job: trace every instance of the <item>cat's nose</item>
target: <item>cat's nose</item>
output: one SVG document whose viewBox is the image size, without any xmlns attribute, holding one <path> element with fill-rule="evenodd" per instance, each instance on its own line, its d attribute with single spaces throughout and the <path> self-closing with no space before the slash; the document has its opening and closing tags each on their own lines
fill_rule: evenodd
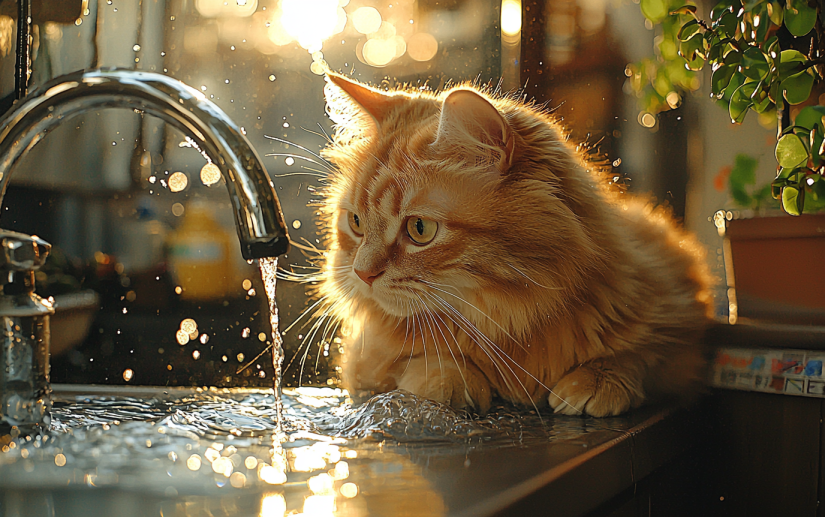
<svg viewBox="0 0 825 517">
<path fill-rule="evenodd" d="M 370 271 L 365 271 L 357 269 L 354 269 L 354 271 L 358 276 L 362 280 L 369 286 L 371 287 L 374 281 L 381 276 L 384 272 L 383 270 L 378 272 Z"/>
</svg>

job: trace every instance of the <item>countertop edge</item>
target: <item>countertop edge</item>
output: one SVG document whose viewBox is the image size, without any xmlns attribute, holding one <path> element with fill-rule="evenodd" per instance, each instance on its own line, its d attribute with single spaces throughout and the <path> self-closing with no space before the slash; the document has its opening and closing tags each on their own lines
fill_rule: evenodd
<svg viewBox="0 0 825 517">
<path fill-rule="evenodd" d="M 640 480 L 687 448 L 689 440 L 684 436 L 688 431 L 684 423 L 686 411 L 670 408 L 663 409 L 627 431 L 607 430 L 618 435 L 596 447 L 460 512 L 458 516 L 501 515 L 530 515 L 541 509 L 545 511 L 551 510 L 556 517 L 581 515 L 596 508 Z M 663 438 L 668 446 L 661 448 Z M 662 437 L 670 432 L 670 438 Z"/>
</svg>

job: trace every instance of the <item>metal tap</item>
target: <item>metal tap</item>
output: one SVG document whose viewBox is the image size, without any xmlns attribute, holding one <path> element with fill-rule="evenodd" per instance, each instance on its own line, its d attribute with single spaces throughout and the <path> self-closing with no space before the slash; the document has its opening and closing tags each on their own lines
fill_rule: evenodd
<svg viewBox="0 0 825 517">
<path fill-rule="evenodd" d="M 34 294 L 34 272 L 44 264 L 52 246 L 37 237 L 9 231 L 0 231 L 0 318 L 3 334 L 0 357 L 0 430 L 8 431 L 9 425 L 25 429 L 43 424 L 48 427 L 51 409 L 49 378 L 49 346 L 50 340 L 49 317 L 54 311 L 51 304 Z"/>
<path fill-rule="evenodd" d="M 103 69 L 77 72 L 59 77 L 43 85 L 20 102 L 0 123 L 0 205 L 14 164 L 52 129 L 77 114 L 103 108 L 129 108 L 154 115 L 182 130 L 219 168 L 227 186 L 235 210 L 235 220 L 243 257 L 249 259 L 280 256 L 290 248 L 288 234 L 274 186 L 259 156 L 234 122 L 199 91 L 175 79 L 159 74 L 126 70 Z"/>
</svg>

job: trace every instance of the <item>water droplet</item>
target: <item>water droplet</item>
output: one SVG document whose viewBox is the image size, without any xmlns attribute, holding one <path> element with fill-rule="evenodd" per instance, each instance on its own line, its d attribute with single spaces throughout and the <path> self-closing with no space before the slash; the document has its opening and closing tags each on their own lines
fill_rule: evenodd
<svg viewBox="0 0 825 517">
<path fill-rule="evenodd" d="M 292 226 L 294 229 L 298 229 L 300 228 L 302 224 L 300 220 L 297 219 L 292 222 Z"/>
<path fill-rule="evenodd" d="M 185 173 L 181 172 L 174 172 L 169 178 L 168 183 L 169 189 L 173 192 L 179 192 L 183 190 L 187 187 L 188 183 L 188 177 Z"/>
<path fill-rule="evenodd" d="M 220 169 L 216 165 L 212 163 L 206 163 L 202 168 L 200 172 L 200 177 L 202 182 L 207 186 L 213 185 L 219 181 L 221 177 Z"/>
<path fill-rule="evenodd" d="M 133 47 L 133 51 L 138 52 L 136 51 L 140 51 L 141 48 L 139 44 L 135 44 Z"/>
<path fill-rule="evenodd" d="M 189 341 L 189 335 L 188 333 L 183 331 L 184 330 L 178 330 L 176 333 L 176 339 L 178 343 L 182 346 L 187 344 Z"/>
</svg>

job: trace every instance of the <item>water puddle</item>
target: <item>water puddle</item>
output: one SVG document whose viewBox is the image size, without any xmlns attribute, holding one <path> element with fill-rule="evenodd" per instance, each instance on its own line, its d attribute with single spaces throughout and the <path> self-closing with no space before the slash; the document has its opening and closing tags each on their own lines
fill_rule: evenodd
<svg viewBox="0 0 825 517">
<path fill-rule="evenodd" d="M 107 488 L 154 497 L 160 502 L 196 497 L 200 504 L 214 505 L 217 498 L 236 497 L 239 505 L 252 493 L 262 507 L 223 513 L 210 510 L 213 515 L 278 516 L 320 508 L 319 515 L 349 514 L 341 509 L 352 508 L 351 515 L 359 515 L 361 487 L 386 484 L 389 475 L 404 487 L 418 487 L 432 499 L 435 488 L 421 475 L 422 467 L 410 459 L 419 454 L 460 455 L 481 448 L 520 447 L 533 443 L 580 438 L 591 432 L 610 428 L 611 420 L 547 417 L 542 422 L 535 414 L 506 406 L 496 406 L 485 416 L 470 415 L 401 390 L 379 395 L 357 405 L 342 390 L 327 388 L 283 389 L 283 428 L 279 426 L 276 399 L 269 390 L 233 389 L 167 390 L 158 387 L 155 397 L 61 395 L 56 396 L 50 433 L 37 436 L 5 436 L 0 447 L 0 491 L 81 490 Z M 199 515 L 167 509 L 163 515 Z M 278 510 L 272 513 L 263 512 L 265 504 Z"/>
</svg>

